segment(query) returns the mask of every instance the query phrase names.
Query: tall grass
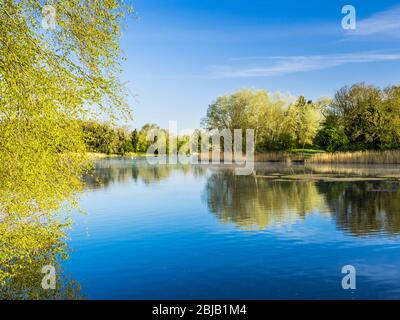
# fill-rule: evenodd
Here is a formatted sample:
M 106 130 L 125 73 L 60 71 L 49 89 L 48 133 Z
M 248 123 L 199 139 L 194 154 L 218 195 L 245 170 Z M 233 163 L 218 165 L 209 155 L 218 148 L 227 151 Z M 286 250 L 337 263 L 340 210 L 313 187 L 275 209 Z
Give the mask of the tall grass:
M 313 155 L 306 160 L 307 163 L 342 163 L 365 164 L 400 164 L 400 150 L 393 150 L 389 151 L 368 151 L 346 152 L 326 153 L 322 153 Z
M 275 152 L 255 153 L 254 158 L 254 162 L 289 162 L 287 163 L 298 161 L 304 162 L 305 157 L 310 155 L 306 153 L 295 152 L 289 151 L 277 151 Z M 235 161 L 244 161 L 248 160 L 245 154 L 241 155 L 235 154 L 229 154 L 229 157 Z M 205 153 L 197 154 L 198 159 L 200 159 L 212 161 L 212 153 Z M 222 151 L 220 154 L 220 161 L 224 161 L 224 154 Z
M 305 150 L 280 151 L 274 152 L 256 153 L 254 156 L 254 162 L 284 162 L 288 163 L 295 162 L 302 162 L 312 164 L 312 163 L 333 164 L 400 164 L 400 150 L 382 151 L 369 151 L 341 152 L 329 153 L 319 150 Z M 200 159 L 212 161 L 212 153 L 207 153 L 197 154 L 199 161 Z M 234 161 L 242 160 L 246 160 L 246 155 L 239 156 L 237 155 L 230 155 Z M 224 154 L 220 153 L 220 161 L 224 161 Z

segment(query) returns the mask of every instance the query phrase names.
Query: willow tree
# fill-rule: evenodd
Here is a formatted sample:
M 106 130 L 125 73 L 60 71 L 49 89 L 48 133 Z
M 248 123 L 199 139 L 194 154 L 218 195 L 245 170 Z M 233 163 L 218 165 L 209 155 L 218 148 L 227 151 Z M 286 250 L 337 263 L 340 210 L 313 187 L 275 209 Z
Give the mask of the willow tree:
M 81 129 L 76 119 L 99 116 L 106 114 L 112 118 L 130 115 L 125 99 L 125 93 L 118 79 L 121 62 L 120 45 L 121 29 L 126 13 L 130 10 L 122 1 L 112 0 L 97 1 L 87 0 L 80 1 L 70 0 L 57 1 L 19 0 L 0 0 L 0 232 L 0 253 L 1 259 L 0 276 L 13 276 L 18 270 L 10 265 L 14 261 L 20 261 L 18 254 L 27 261 L 31 261 L 36 249 L 30 246 L 26 225 L 39 227 L 41 231 L 47 230 L 54 241 L 58 241 L 63 235 L 52 232 L 51 228 L 41 229 L 44 224 L 52 225 L 53 213 L 70 207 L 76 203 L 76 196 L 81 188 L 81 174 L 86 169 L 85 151 Z M 19 230 L 19 232 L 7 232 L 11 230 Z
M 287 102 L 280 97 L 276 98 L 270 93 L 264 90 L 257 90 L 243 89 L 232 94 L 219 97 L 208 108 L 206 116 L 202 121 L 203 127 L 209 130 L 217 129 L 219 130 L 228 129 L 232 131 L 235 129 L 253 129 L 255 134 L 255 140 L 258 149 L 272 149 L 280 145 L 280 141 L 284 132 L 284 108 Z

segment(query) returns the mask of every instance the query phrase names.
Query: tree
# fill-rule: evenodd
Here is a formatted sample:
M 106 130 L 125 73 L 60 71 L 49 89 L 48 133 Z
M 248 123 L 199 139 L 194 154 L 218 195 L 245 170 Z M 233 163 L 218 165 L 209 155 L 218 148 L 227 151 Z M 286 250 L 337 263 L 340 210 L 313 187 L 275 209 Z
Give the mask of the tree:
M 209 106 L 206 117 L 202 121 L 202 125 L 208 130 L 212 130 L 216 129 L 221 130 L 228 129 L 232 131 L 235 129 L 241 129 L 244 131 L 249 128 L 254 130 L 256 146 L 258 150 L 268 150 L 280 148 L 288 144 L 285 122 L 285 105 L 288 103 L 282 99 L 274 99 L 273 96 L 264 90 L 241 90 L 233 94 L 219 97 L 215 102 Z
M 138 150 L 138 142 L 139 138 L 137 129 L 135 129 L 131 134 L 131 140 L 133 152 L 137 152 Z
M 249 127 L 255 130 L 255 137 L 256 145 L 258 150 L 268 150 L 279 149 L 283 146 L 283 141 L 286 128 L 284 124 L 285 122 L 285 117 L 284 110 L 286 103 L 286 101 L 279 99 L 274 99 L 271 94 L 264 90 L 260 90 L 253 93 L 249 102 L 248 117 Z
M 82 173 L 86 168 L 84 137 L 78 119 L 105 113 L 111 117 L 129 116 L 129 110 L 124 98 L 124 90 L 118 79 L 121 58 L 119 43 L 122 19 L 128 10 L 119 0 L 96 1 L 80 1 L 70 0 L 45 2 L 53 7 L 57 14 L 55 29 L 42 28 L 42 12 L 44 1 L 28 0 L 2 0 L 0 6 L 0 209 L 2 233 L 14 229 L 23 228 L 25 224 L 47 223 L 53 213 L 68 209 L 76 203 L 76 196 L 82 187 L 81 180 Z M 4 240 L 8 246 L 26 246 L 25 239 L 13 236 Z M 2 264 L 0 275 L 14 276 L 18 271 Z M 8 261 L 18 260 L 18 250 L 7 257 Z M 27 261 L 36 253 L 32 250 L 24 254 Z
M 254 95 L 252 91 L 248 90 L 242 90 L 230 95 L 222 96 L 217 98 L 215 102 L 211 104 L 208 108 L 206 117 L 202 121 L 202 126 L 209 130 L 217 129 L 219 130 L 228 129 L 232 130 L 237 129 L 245 129 L 249 126 L 248 119 L 250 103 Z
M 387 116 L 383 99 L 382 91 L 376 87 L 363 84 L 356 84 L 350 87 L 346 86 L 337 91 L 331 106 L 331 113 L 337 125 L 343 127 L 353 149 L 380 149 L 385 144 L 385 140 L 384 136 L 387 128 L 390 122 Z
M 386 124 L 383 136 L 382 137 L 382 142 L 383 148 L 400 148 L 400 86 L 392 86 L 384 89 L 384 101 L 383 103 L 386 116 Z
M 329 152 L 340 151 L 346 150 L 348 147 L 349 141 L 345 133 L 343 128 L 338 127 L 324 126 L 318 133 L 315 139 L 315 144 L 320 148 L 324 149 Z
M 157 132 L 161 129 L 158 125 L 154 124 L 145 124 L 141 129 L 138 134 L 137 151 L 140 152 L 147 152 L 149 146 L 154 142 L 149 140 L 149 135 L 151 131 Z
M 304 148 L 305 145 L 312 145 L 315 137 L 318 132 L 322 118 L 320 111 L 320 103 L 314 103 L 311 101 L 306 101 L 304 97 L 300 96 L 296 102 L 290 106 L 287 112 L 287 120 L 289 131 L 293 138 L 296 142 L 297 146 Z
M 133 152 L 132 135 L 127 128 L 123 128 L 115 127 L 107 123 L 100 123 L 92 121 L 88 122 L 83 122 L 82 125 L 87 150 L 91 152 L 111 154 L 118 154 L 123 155 L 130 152 Z

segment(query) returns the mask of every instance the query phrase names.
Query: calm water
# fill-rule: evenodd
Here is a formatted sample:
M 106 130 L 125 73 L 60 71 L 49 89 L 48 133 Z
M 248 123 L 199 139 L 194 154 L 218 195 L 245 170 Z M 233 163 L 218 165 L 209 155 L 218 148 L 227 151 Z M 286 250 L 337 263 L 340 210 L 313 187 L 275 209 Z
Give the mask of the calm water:
M 89 191 L 82 197 L 81 205 L 88 215 L 75 214 L 75 227 L 70 234 L 71 256 L 63 265 L 66 272 L 81 285 L 83 294 L 88 298 L 155 299 L 199 299 L 204 298 L 227 299 L 297 299 L 306 298 L 317 299 L 400 298 L 400 185 L 389 181 L 291 181 L 279 176 L 295 173 L 312 176 L 323 173 L 348 174 L 359 176 L 398 174 L 400 170 L 395 168 L 316 167 L 264 165 L 257 167 L 257 176 L 234 176 L 232 170 L 194 166 L 150 166 L 143 160 L 112 159 L 98 161 L 95 176 L 87 178 Z M 357 290 L 342 290 L 341 267 L 350 264 L 357 269 Z

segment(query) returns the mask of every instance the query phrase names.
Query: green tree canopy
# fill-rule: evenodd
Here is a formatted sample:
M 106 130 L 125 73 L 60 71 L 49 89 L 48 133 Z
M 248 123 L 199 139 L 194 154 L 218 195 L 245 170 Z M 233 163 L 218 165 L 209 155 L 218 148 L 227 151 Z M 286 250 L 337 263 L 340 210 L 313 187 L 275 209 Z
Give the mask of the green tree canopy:
M 281 149 L 289 149 L 297 145 L 312 144 L 314 138 L 318 131 L 322 117 L 320 110 L 320 103 L 305 102 L 304 97 L 300 97 L 295 103 L 291 103 L 282 98 L 278 98 L 264 90 L 241 90 L 233 94 L 219 97 L 215 102 L 209 106 L 206 116 L 202 121 L 202 126 L 209 130 L 216 129 L 222 130 L 227 129 L 231 130 L 238 129 L 254 129 L 257 150 L 262 151 Z
M 400 138 L 400 91 L 398 86 L 389 87 L 383 90 L 377 87 L 361 83 L 350 86 L 346 86 L 337 91 L 332 102 L 328 107 L 325 112 L 326 117 L 325 126 L 330 128 L 334 127 L 339 130 L 343 130 L 349 141 L 349 147 L 353 149 L 363 150 L 364 149 L 384 149 L 395 148 L 399 146 Z
M 130 10 L 120 1 L 113 0 L 97 1 L 73 1 L 2 0 L 0 5 L 0 229 L 2 234 L 32 225 L 48 223 L 51 215 L 75 204 L 76 196 L 81 188 L 81 174 L 86 169 L 84 138 L 78 119 L 105 113 L 113 118 L 130 115 L 123 88 L 118 79 L 121 59 L 119 43 L 124 15 Z M 44 4 L 53 6 L 56 13 L 55 28 L 45 29 L 42 25 Z M 6 245 L 17 248 L 32 245 L 27 238 L 14 236 L 6 239 Z M 0 279 L 5 275 L 13 277 L 17 271 L 5 263 L 0 269 Z M 7 256 L 6 261 L 19 261 L 20 249 L 8 252 L 17 256 Z M 51 228 L 40 229 L 53 238 L 59 238 L 50 234 Z
M 296 102 L 289 107 L 287 114 L 287 120 L 289 128 L 289 131 L 298 146 L 312 145 L 315 137 L 317 134 L 321 124 L 322 120 L 322 115 L 320 111 L 320 103 L 313 103 L 312 101 L 308 101 L 301 95 Z

